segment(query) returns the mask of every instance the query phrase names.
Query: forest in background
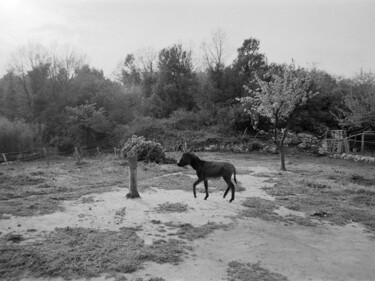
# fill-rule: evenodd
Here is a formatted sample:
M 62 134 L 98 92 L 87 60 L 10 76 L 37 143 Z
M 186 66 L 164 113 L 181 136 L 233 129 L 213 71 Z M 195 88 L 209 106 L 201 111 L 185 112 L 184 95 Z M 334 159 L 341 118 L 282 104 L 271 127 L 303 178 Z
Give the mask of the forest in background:
M 83 55 L 68 47 L 48 49 L 40 44 L 31 44 L 15 50 L 8 72 L 0 80 L 0 153 L 11 152 L 39 145 L 57 147 L 64 152 L 75 146 L 85 148 L 122 146 L 131 135 L 144 136 L 162 143 L 171 142 L 179 143 L 196 138 L 219 137 L 223 136 L 237 138 L 273 131 L 272 122 L 263 116 L 255 117 L 247 113 L 239 100 L 260 89 L 260 81 L 273 84 L 275 77 L 282 76 L 285 65 L 270 63 L 260 48 L 260 41 L 254 38 L 245 39 L 237 51 L 236 59 L 227 64 L 226 36 L 219 30 L 212 35 L 211 41 L 202 44 L 203 57 L 197 61 L 192 51 L 179 44 L 166 47 L 159 51 L 145 48 L 125 56 L 113 79 L 106 78 L 102 70 L 89 65 Z M 375 77 L 373 73 L 360 70 L 358 74 L 350 78 L 337 77 L 315 67 L 308 69 L 297 67 L 296 74 L 308 78 L 308 91 L 316 94 L 298 107 L 298 114 L 294 114 L 289 130 L 297 133 L 307 132 L 320 137 L 329 129 L 364 130 L 375 129 Z

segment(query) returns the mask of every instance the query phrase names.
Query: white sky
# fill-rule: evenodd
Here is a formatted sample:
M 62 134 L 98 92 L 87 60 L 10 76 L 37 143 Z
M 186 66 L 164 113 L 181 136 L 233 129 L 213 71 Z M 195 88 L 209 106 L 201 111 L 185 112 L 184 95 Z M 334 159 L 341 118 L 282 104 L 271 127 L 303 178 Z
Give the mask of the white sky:
M 342 75 L 350 77 L 359 72 L 361 68 L 366 71 L 375 71 L 375 0 L 149 0 L 0 0 L 0 78 L 6 73 L 11 53 L 21 46 L 26 46 L 29 41 L 37 41 L 46 46 L 55 43 L 63 45 L 68 43 L 86 55 L 91 66 L 102 69 L 107 77 L 115 70 L 116 66 L 128 53 L 132 53 L 143 47 L 152 47 L 157 50 L 179 43 L 191 46 L 197 53 L 202 42 L 211 38 L 211 33 L 220 28 L 226 32 L 233 58 L 236 54 L 236 49 L 240 47 L 245 39 L 253 37 L 261 41 L 260 51 L 265 54 L 270 62 L 285 63 L 294 59 L 297 65 L 308 67 L 314 64 L 333 75 Z

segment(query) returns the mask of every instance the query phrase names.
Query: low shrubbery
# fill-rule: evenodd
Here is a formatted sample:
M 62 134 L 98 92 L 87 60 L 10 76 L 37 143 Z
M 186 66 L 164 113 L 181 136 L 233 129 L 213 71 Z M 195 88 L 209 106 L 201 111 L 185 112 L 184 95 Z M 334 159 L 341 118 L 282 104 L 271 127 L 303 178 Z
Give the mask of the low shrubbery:
M 25 123 L 21 121 L 10 121 L 4 117 L 0 117 L 0 153 L 18 152 L 20 150 L 27 150 L 32 148 L 37 134 L 34 126 L 30 124 Z
M 139 137 L 135 135 L 128 139 L 128 140 L 124 145 L 122 149 L 122 154 L 126 157 L 127 153 L 131 151 L 136 152 L 139 161 L 151 162 L 160 163 L 175 163 L 175 160 L 167 157 L 164 149 L 161 144 L 154 141 L 148 141 L 142 136 Z

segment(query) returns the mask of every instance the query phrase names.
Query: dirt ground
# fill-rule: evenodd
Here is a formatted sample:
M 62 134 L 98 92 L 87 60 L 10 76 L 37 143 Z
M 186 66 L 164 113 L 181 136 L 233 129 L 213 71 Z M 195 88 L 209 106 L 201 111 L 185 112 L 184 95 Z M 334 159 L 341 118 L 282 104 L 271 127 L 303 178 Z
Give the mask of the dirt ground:
M 142 241 L 142 248 L 154 247 L 156 242 L 181 241 L 181 258 L 173 262 L 148 259 L 143 255 L 142 265 L 131 270 L 121 270 L 117 268 L 115 273 L 103 272 L 97 276 L 71 275 L 72 280 L 82 280 L 89 276 L 93 280 L 185 280 L 375 280 L 375 243 L 373 226 L 375 219 L 373 215 L 374 200 L 360 201 L 361 205 L 352 205 L 359 200 L 358 194 L 373 198 L 375 190 L 373 166 L 334 159 L 323 159 L 294 155 L 287 158 L 288 172 L 280 173 L 277 156 L 241 155 L 222 153 L 198 153 L 203 159 L 231 161 L 237 167 L 239 187 L 234 201 L 229 203 L 229 197 L 222 199 L 224 186 L 223 181 L 214 180 L 209 182 L 210 197 L 204 201 L 203 185 L 197 186 L 198 198 L 194 198 L 191 187 L 195 176 L 191 168 L 181 168 L 170 165 L 161 166 L 140 164 L 138 175 L 141 199 L 126 199 L 128 175 L 126 166 L 109 156 L 103 161 L 92 159 L 82 166 L 76 166 L 73 160 L 66 159 L 52 162 L 48 168 L 43 162 L 6 165 L 0 167 L 1 187 L 2 216 L 0 220 L 1 244 L 4 250 L 15 251 L 21 247 L 44 239 L 57 229 L 88 229 L 116 233 L 124 228 L 133 230 Z M 26 269 L 18 274 L 7 273 L 7 269 L 1 268 L 0 273 L 6 279 L 31 281 L 42 280 L 63 280 L 66 275 L 41 275 Z M 277 194 L 277 188 L 281 181 L 286 179 L 305 184 L 301 190 L 307 186 L 309 190 L 299 193 L 293 188 L 293 194 Z M 318 194 L 322 199 L 335 194 L 337 204 L 331 204 L 329 210 L 312 200 L 304 204 L 302 199 L 315 198 Z M 367 221 L 361 221 L 347 212 L 349 205 L 366 213 L 368 217 Z M 338 192 L 351 189 L 357 197 L 349 202 L 347 194 Z M 0 259 L 7 265 L 4 255 Z M 348 183 L 350 179 L 361 182 Z M 11 265 L 20 270 L 20 265 Z M 45 207 L 42 203 L 51 201 Z

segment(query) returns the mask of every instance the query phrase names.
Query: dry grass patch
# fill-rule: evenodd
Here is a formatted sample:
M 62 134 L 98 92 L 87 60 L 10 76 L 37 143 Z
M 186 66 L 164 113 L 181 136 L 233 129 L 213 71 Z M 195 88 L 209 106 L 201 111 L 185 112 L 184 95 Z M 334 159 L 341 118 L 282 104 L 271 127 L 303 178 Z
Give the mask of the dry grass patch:
M 151 187 L 164 189 L 169 190 L 183 190 L 188 191 L 192 190 L 194 179 L 186 175 L 177 173 L 179 174 L 168 174 L 159 176 L 154 178 L 150 178 L 143 180 L 142 179 L 139 183 L 139 189 L 141 190 L 146 189 Z
M 43 240 L 30 242 L 16 243 L 1 240 L 0 253 L 0 260 L 3 266 L 0 275 L 1 280 L 18 280 L 24 277 L 62 277 L 67 279 L 95 277 L 105 273 L 112 274 L 133 272 L 141 268 L 144 262 L 149 261 L 160 263 L 180 263 L 190 248 L 182 241 L 174 239 L 154 241 L 152 245 L 145 245 L 142 239 L 137 235 L 135 230 L 130 228 L 123 228 L 118 231 L 103 231 L 81 228 L 60 228 L 52 232 Z
M 156 212 L 161 213 L 167 213 L 176 212 L 178 213 L 187 212 L 189 208 L 187 204 L 179 203 L 173 203 L 165 202 L 167 203 L 160 204 L 159 203 L 158 208 L 155 209 Z
M 266 192 L 276 198 L 276 203 L 292 210 L 304 212 L 315 219 L 329 221 L 341 225 L 347 224 L 353 222 L 360 223 L 366 227 L 369 231 L 375 231 L 375 180 L 373 177 L 373 172 L 371 166 L 364 166 L 360 163 L 350 162 L 344 163 L 341 161 L 335 163 L 330 162 L 319 165 L 312 164 L 308 165 L 309 169 L 297 170 L 291 173 L 283 173 L 276 181 L 275 186 L 265 187 Z
M 256 263 L 248 263 L 244 264 L 237 261 L 233 261 L 228 264 L 227 274 L 228 273 L 228 281 L 287 281 L 288 279 L 287 277 L 282 275 L 278 273 L 272 272 L 268 269 L 264 268 L 260 265 L 260 262 Z
M 175 235 L 182 239 L 184 239 L 190 241 L 197 239 L 204 238 L 208 235 L 214 231 L 218 229 L 226 229 L 231 225 L 225 224 L 219 224 L 212 222 L 208 222 L 207 224 L 197 227 L 195 227 L 189 223 L 182 224 L 166 223 L 165 225 L 173 229 L 177 228 L 178 229 L 176 233 L 171 233 L 167 235 L 171 236 Z
M 241 212 L 239 216 L 241 217 L 243 216 L 248 217 L 259 218 L 265 221 L 272 222 L 282 222 L 288 224 L 294 223 L 299 225 L 308 226 L 315 226 L 318 224 L 309 218 L 290 214 L 285 216 L 282 216 L 275 212 L 275 210 L 279 209 L 279 205 L 275 201 L 267 200 L 262 198 L 256 197 L 249 197 L 241 204 L 248 208 Z
M 117 187 L 121 187 L 128 188 L 129 168 L 121 165 L 120 161 L 114 161 L 109 157 L 105 157 L 103 162 L 95 159 L 87 159 L 84 165 L 77 166 L 74 161 L 68 158 L 59 159 L 48 167 L 43 163 L 38 161 L 34 162 L 23 163 L 19 166 L 15 165 L 9 166 L 0 166 L 0 220 L 8 217 L 4 214 L 9 214 L 19 216 L 27 216 L 48 214 L 63 210 L 60 203 L 64 200 L 75 200 L 87 194 L 108 192 Z M 153 178 L 157 178 L 163 175 L 168 171 L 173 171 L 177 169 L 172 165 L 156 165 L 139 163 L 138 176 L 139 186 L 142 191 L 143 181 L 153 182 Z M 82 198 L 82 203 L 92 203 L 92 199 L 88 198 Z M 182 183 L 176 182 L 177 187 Z M 167 187 L 171 184 L 167 182 Z

